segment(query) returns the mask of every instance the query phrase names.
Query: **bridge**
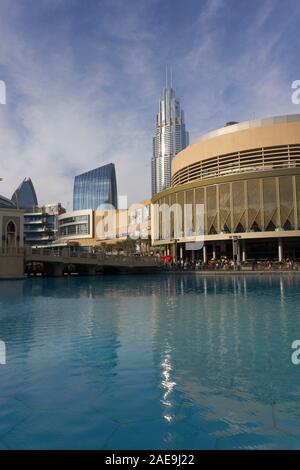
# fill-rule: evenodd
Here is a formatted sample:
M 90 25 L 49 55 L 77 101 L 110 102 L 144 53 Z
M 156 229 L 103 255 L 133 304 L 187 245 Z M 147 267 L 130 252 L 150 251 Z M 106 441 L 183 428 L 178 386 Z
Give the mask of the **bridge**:
M 137 256 L 113 255 L 102 252 L 91 253 L 80 250 L 76 247 L 69 247 L 59 248 L 54 247 L 40 248 L 36 248 L 26 247 L 24 251 L 25 271 L 28 275 L 34 275 L 41 274 L 47 276 L 62 276 L 66 274 L 95 275 L 99 274 L 120 273 L 149 273 L 159 271 L 162 265 L 158 258 L 150 256 Z

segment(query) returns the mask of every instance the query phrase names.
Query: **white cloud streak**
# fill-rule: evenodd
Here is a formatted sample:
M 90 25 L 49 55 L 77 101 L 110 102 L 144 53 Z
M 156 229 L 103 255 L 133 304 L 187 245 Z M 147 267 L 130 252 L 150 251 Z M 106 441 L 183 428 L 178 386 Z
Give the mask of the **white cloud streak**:
M 116 166 L 120 194 L 128 194 L 131 201 L 147 197 L 150 192 L 150 162 L 152 146 L 149 128 L 142 119 L 144 103 L 132 107 L 133 97 L 127 94 L 135 92 L 135 82 L 139 76 L 144 78 L 140 83 L 145 90 L 136 90 L 139 95 L 153 92 L 153 81 L 150 77 L 144 46 L 146 38 L 143 43 L 133 42 L 133 37 L 140 39 L 137 29 L 137 18 L 123 16 L 124 23 L 119 17 L 119 24 L 110 22 L 110 36 L 116 35 L 130 42 L 130 49 L 121 44 L 123 62 L 115 68 L 103 59 L 103 50 L 100 46 L 92 65 L 87 75 L 83 75 L 74 57 L 75 52 L 70 45 L 67 27 L 59 33 L 58 49 L 48 51 L 47 57 L 42 57 L 43 48 L 33 43 L 25 36 L 17 33 L 20 17 L 1 15 L 0 24 L 0 67 L 8 71 L 7 88 L 7 105 L 0 108 L 0 146 L 2 154 L 1 176 L 5 179 L 0 191 L 9 195 L 25 176 L 31 176 L 41 203 L 60 200 L 71 208 L 73 177 L 78 173 L 112 161 Z M 122 80 L 127 81 L 125 89 L 127 96 L 122 93 Z
M 87 39 L 68 15 L 61 15 L 61 21 L 34 34 L 23 23 L 28 14 L 26 8 L 27 2 L 17 2 L 12 10 L 10 1 L 2 0 L 0 4 L 0 79 L 5 79 L 7 86 L 7 104 L 0 107 L 0 133 L 2 193 L 9 196 L 25 176 L 31 176 L 41 203 L 62 201 L 71 209 L 73 179 L 76 174 L 109 162 L 116 163 L 119 194 L 128 194 L 130 203 L 150 196 L 150 165 L 155 114 L 163 82 L 163 64 L 172 62 L 182 102 L 192 139 L 209 130 L 221 126 L 228 120 L 239 120 L 267 115 L 300 112 L 291 102 L 290 81 L 284 58 L 278 57 L 278 52 L 294 15 L 284 15 L 275 28 L 267 27 L 278 2 L 265 0 L 248 22 L 235 48 L 230 40 L 231 15 L 235 0 L 211 0 L 201 3 L 200 12 L 189 26 L 188 31 L 180 30 L 182 51 L 179 57 L 176 45 L 160 36 L 160 27 L 155 16 L 157 0 L 135 3 L 135 8 L 128 9 L 128 2 L 101 1 L 101 8 Z M 46 1 L 39 2 L 42 14 L 56 13 L 59 17 L 65 1 Z M 171 49 L 171 57 L 165 56 Z

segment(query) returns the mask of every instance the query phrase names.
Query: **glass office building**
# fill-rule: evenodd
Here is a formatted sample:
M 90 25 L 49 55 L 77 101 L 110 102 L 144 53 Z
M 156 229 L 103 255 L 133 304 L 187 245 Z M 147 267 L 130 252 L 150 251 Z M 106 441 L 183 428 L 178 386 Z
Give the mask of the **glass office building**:
M 15 204 L 17 208 L 22 209 L 30 208 L 38 205 L 38 202 L 35 190 L 32 182 L 30 178 L 25 178 L 23 181 L 16 190 L 13 195 L 11 200 Z
M 84 209 L 96 210 L 101 206 L 110 204 L 117 209 L 117 186 L 115 168 L 114 164 L 107 164 L 107 165 L 100 167 L 82 174 L 75 177 L 73 197 L 73 210 L 86 210 Z

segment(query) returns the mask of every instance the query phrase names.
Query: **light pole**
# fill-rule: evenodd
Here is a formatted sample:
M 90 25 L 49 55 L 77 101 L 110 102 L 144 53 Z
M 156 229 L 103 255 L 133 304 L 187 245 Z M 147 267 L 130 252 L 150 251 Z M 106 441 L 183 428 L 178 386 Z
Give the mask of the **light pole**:
M 176 238 L 174 239 L 175 247 L 175 261 L 177 264 L 177 249 L 178 239 Z
M 239 235 L 233 235 L 229 237 L 232 241 L 233 258 L 234 262 L 234 270 L 236 270 L 237 262 L 237 257 L 239 245 L 239 240 L 243 237 Z

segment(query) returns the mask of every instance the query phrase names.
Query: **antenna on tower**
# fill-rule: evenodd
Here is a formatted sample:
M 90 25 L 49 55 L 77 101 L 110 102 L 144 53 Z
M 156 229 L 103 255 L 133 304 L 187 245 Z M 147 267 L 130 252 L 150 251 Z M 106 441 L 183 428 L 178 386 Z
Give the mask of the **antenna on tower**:
M 166 64 L 166 88 L 168 88 L 168 64 Z
M 172 88 L 173 83 L 171 82 L 173 82 L 172 75 L 172 66 L 170 66 L 170 87 Z

